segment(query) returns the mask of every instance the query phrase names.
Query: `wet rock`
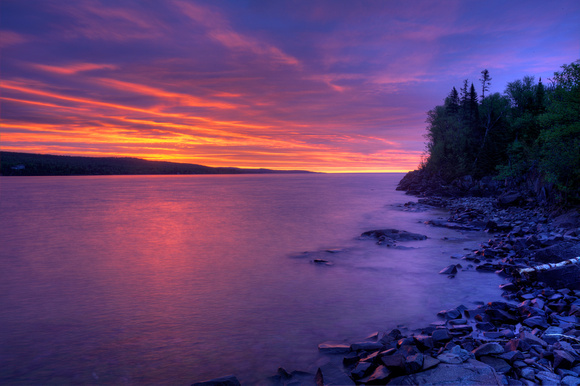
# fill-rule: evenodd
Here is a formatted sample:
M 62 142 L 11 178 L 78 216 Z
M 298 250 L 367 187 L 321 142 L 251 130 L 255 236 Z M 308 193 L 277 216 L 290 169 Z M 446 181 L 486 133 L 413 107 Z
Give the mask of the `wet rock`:
M 390 383 L 396 385 L 417 385 L 421 384 L 438 385 L 471 385 L 475 384 L 486 385 L 502 385 L 501 380 L 493 368 L 478 361 L 469 359 L 465 364 L 457 365 L 442 363 L 436 367 L 419 373 L 394 378 Z
M 226 376 L 209 380 L 196 383 L 192 384 L 192 386 L 240 386 L 240 382 L 239 381 L 235 376 L 231 375 L 227 376 Z
M 321 353 L 330 354 L 343 354 L 347 353 L 351 350 L 351 346 L 343 343 L 327 342 L 325 342 L 318 345 L 318 348 Z
M 404 367 L 405 365 L 405 370 L 407 374 L 412 374 L 422 370 L 423 369 L 424 355 L 421 353 L 416 353 L 418 354 L 408 356 L 406 357 Z
M 357 343 L 353 343 L 350 347 L 351 350 L 356 351 L 362 350 L 365 351 L 375 351 L 379 350 L 383 348 L 383 344 L 378 342 L 361 342 Z
M 315 385 L 315 374 L 310 373 L 301 371 L 293 371 L 289 374 L 284 368 L 279 368 L 276 375 L 268 379 L 271 386 L 284 386 L 307 385 Z
M 496 372 L 501 373 L 505 373 L 511 370 L 511 367 L 509 363 L 504 360 L 500 358 L 489 356 L 483 356 L 477 359 L 481 360 L 480 361 L 494 368 Z
M 372 366 L 372 364 L 367 362 L 359 362 L 351 372 L 351 376 L 356 379 L 359 379 L 365 377 L 370 370 Z
M 392 372 L 397 373 L 403 373 L 405 369 L 405 357 L 398 353 L 388 356 L 381 357 L 380 360 L 384 366 Z
M 457 319 L 461 317 L 461 312 L 456 309 L 449 309 L 451 310 L 446 310 L 440 311 L 437 315 L 446 319 Z
M 485 343 L 474 350 L 473 349 L 473 354 L 474 354 L 476 358 L 487 355 L 499 354 L 503 354 L 504 353 L 504 349 L 500 344 L 496 343 Z
M 371 375 L 366 378 L 360 380 L 361 383 L 368 384 L 385 384 L 391 375 L 391 373 L 385 366 L 379 365 Z M 327 385 L 326 382 L 325 385 Z
M 423 235 L 395 229 L 382 229 L 376 230 L 369 231 L 362 233 L 361 237 L 366 238 L 372 238 L 378 240 L 376 244 L 390 246 L 395 244 L 396 242 L 403 241 L 423 240 L 427 239 L 427 236 Z
M 329 364 L 319 367 L 315 377 L 316 384 L 320 386 L 325 385 L 355 385 L 351 378 L 340 368 L 329 363 Z
M 434 341 L 432 337 L 433 336 L 423 335 L 419 335 L 414 337 L 415 343 L 420 350 L 423 351 L 434 348 Z
M 449 334 L 449 330 L 445 328 L 441 328 L 443 329 L 437 329 L 432 332 L 432 339 L 435 345 L 442 344 L 443 344 L 451 340 L 451 335 Z
M 455 264 L 452 264 L 445 268 L 440 271 L 439 274 L 443 274 L 452 275 L 456 274 L 458 272 L 457 268 Z

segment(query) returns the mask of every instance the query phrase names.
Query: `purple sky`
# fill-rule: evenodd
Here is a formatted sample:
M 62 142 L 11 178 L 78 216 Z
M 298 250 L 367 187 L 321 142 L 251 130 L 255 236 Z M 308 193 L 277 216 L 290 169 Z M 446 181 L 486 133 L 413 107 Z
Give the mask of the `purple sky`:
M 546 82 L 560 66 L 580 59 L 580 2 L 576 0 L 556 1 L 244 1 L 126 0 L 100 1 L 1 0 L 0 4 L 1 150 L 91 156 L 127 156 L 219 166 L 258 167 L 323 171 L 404 171 L 416 168 L 423 152 L 426 112 L 443 101 L 453 86 L 459 88 L 466 77 L 480 90 L 478 79 L 484 67 L 490 71 L 493 92 L 503 92 L 506 83 L 530 74 Z

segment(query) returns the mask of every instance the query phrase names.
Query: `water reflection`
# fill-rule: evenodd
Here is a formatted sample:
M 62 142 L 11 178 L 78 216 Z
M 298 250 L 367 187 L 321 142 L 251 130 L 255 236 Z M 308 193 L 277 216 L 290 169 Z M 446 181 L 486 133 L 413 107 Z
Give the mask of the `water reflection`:
M 273 374 L 279 366 L 304 369 L 317 358 L 316 344 L 326 340 L 359 339 L 370 333 L 402 323 L 420 325 L 431 321 L 440 309 L 481 299 L 498 299 L 496 275 L 478 276 L 477 272 L 462 272 L 451 282 L 437 271 L 449 264 L 449 257 L 486 236 L 466 233 L 464 241 L 442 242 L 441 237 L 457 236 L 457 232 L 424 226 L 425 213 L 403 213 L 387 205 L 410 200 L 394 188 L 401 175 L 259 175 L 255 176 L 165 176 L 2 178 L 0 253 L 4 268 L 0 273 L 1 318 L 2 322 L 0 358 L 5 365 L 0 372 L 0 381 L 8 383 L 107 383 L 184 384 L 233 372 L 243 381 L 253 383 Z M 385 248 L 355 238 L 365 230 L 392 227 L 429 235 L 431 239 L 413 244 L 416 249 L 405 251 Z M 321 267 L 290 255 L 339 247 L 343 251 L 332 255 L 333 267 Z

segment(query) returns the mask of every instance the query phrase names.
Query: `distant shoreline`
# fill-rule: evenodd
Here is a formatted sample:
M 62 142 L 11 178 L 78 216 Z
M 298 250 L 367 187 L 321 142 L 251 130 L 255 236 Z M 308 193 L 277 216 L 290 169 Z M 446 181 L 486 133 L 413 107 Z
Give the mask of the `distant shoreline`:
M 247 169 L 231 167 L 210 167 L 202 165 L 179 163 L 163 161 L 150 161 L 138 158 L 120 157 L 92 157 L 70 156 L 11 152 L 1 151 L 0 156 L 0 176 L 46 176 L 101 175 L 214 175 L 237 174 L 275 174 L 316 173 L 311 171 L 298 170 Z

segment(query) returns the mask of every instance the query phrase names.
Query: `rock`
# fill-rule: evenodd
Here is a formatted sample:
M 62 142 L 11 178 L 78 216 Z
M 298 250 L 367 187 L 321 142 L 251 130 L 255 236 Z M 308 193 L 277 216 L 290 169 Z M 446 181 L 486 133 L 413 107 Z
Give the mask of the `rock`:
M 383 348 L 383 344 L 382 343 L 374 342 L 358 342 L 360 343 L 355 343 L 350 346 L 350 349 L 354 351 L 364 350 L 365 351 L 377 351 Z
M 424 357 L 423 366 L 423 370 L 426 370 L 434 367 L 441 363 L 438 359 L 436 359 L 429 355 L 425 355 Z
M 539 345 L 545 348 L 547 347 L 547 343 L 533 334 L 527 331 L 525 331 L 520 333 L 520 340 L 521 340 L 531 345 Z
M 432 332 L 432 339 L 435 345 L 442 344 L 447 342 L 451 340 L 451 337 L 449 333 L 449 330 L 445 328 L 441 329 L 437 329 Z
M 192 384 L 192 386 L 239 386 L 241 385 L 239 381 L 235 376 L 231 375 L 227 376 L 226 376 L 209 380 Z
M 372 366 L 372 364 L 367 362 L 359 362 L 351 372 L 351 376 L 356 379 L 359 379 L 364 377 L 369 371 Z
M 395 378 L 388 384 L 399 385 L 418 385 L 422 384 L 435 385 L 472 385 L 476 384 L 483 385 L 502 385 L 501 380 L 493 368 L 478 361 L 470 359 L 462 365 L 457 365 L 441 363 L 437 367 L 418 373 Z
M 384 356 L 380 359 L 384 366 L 392 372 L 397 373 L 403 373 L 405 368 L 404 363 L 405 365 L 405 357 L 399 353 L 397 353 L 388 356 Z
M 443 317 L 447 319 L 459 319 L 461 316 L 461 312 L 456 309 L 449 309 L 451 310 L 446 310 L 440 311 L 437 315 L 441 317 Z
M 541 316 L 534 316 L 524 320 L 522 323 L 523 324 L 531 328 L 534 328 L 539 327 L 543 329 L 545 329 L 549 326 L 545 318 Z
M 452 264 L 445 268 L 440 271 L 439 274 L 446 274 L 448 275 L 455 274 L 458 272 L 457 268 L 455 264 Z
M 531 381 L 535 381 L 535 374 L 534 370 L 530 367 L 525 367 L 521 369 L 520 368 L 520 373 L 521 377 L 527 379 Z
M 361 234 L 361 237 L 366 238 L 373 238 L 378 240 L 377 243 L 381 245 L 384 244 L 388 245 L 393 244 L 398 241 L 404 241 L 423 240 L 427 239 L 427 236 L 410 232 L 393 229 L 383 229 L 379 230 L 374 230 L 365 232 Z
M 318 345 L 318 347 L 319 351 L 326 354 L 343 354 L 347 353 L 351 350 L 351 346 L 346 344 L 341 343 L 329 342 L 325 342 Z
M 496 327 L 492 324 L 488 322 L 478 322 L 480 323 L 476 323 L 476 328 L 479 330 L 486 331 L 490 331 L 495 329 Z
M 437 357 L 438 360 L 444 363 L 453 364 L 459 364 L 464 362 L 470 358 L 471 356 L 469 352 L 463 349 L 459 346 L 455 346 L 449 351 L 444 352 Z
M 511 339 L 504 347 L 504 348 L 506 352 L 512 351 L 516 351 L 516 350 L 525 352 L 529 350 L 530 348 L 530 344 L 523 340 L 519 339 Z
M 276 376 L 268 378 L 270 386 L 286 386 L 309 385 L 315 385 L 315 374 L 310 373 L 301 371 L 293 371 L 289 374 L 284 368 L 279 368 Z
M 339 368 L 329 363 L 319 368 L 316 374 L 315 379 L 317 385 L 355 385 L 351 378 L 343 371 Z
M 498 309 L 488 309 L 484 312 L 490 319 L 492 323 L 499 324 L 515 324 L 519 321 L 517 318 L 506 311 Z
M 491 355 L 495 354 L 499 355 L 504 353 L 504 349 L 500 344 L 496 343 L 485 343 L 480 346 L 471 352 L 476 356 L 474 357 L 478 358 L 485 355 Z
M 406 357 L 405 362 L 405 370 L 407 374 L 410 374 L 418 372 L 422 370 L 423 369 L 424 355 L 421 353 L 417 353 L 417 354 Z
M 569 352 L 562 350 L 554 350 L 553 355 L 554 353 L 554 362 L 553 364 L 554 368 L 559 368 L 570 369 L 574 363 L 575 362 L 575 358 Z
M 391 375 L 391 373 L 385 366 L 379 365 L 376 369 L 371 375 L 366 378 L 360 380 L 361 383 L 368 384 L 385 384 L 388 379 Z M 354 386 L 354 383 L 345 383 L 346 385 L 353 384 Z M 323 385 L 327 385 L 326 383 Z
M 483 356 L 479 358 L 480 361 L 494 368 L 496 372 L 503 373 L 505 373 L 511 370 L 511 367 L 509 363 L 504 360 L 503 359 L 490 356 Z
M 521 197 L 520 193 L 514 192 L 510 192 L 512 193 L 508 193 L 500 195 L 497 200 L 497 204 L 501 207 L 506 207 L 513 206 L 519 204 L 520 201 L 522 197 Z
M 569 376 L 566 376 L 562 379 L 561 384 L 564 386 L 576 386 L 580 385 L 580 379 L 579 377 Z
M 559 386 L 560 384 L 560 377 L 557 375 L 553 373 L 546 371 L 541 371 L 536 374 L 536 378 L 540 381 L 542 385 L 550 385 Z
M 516 350 L 514 351 L 509 351 L 505 353 L 498 356 L 499 358 L 503 359 L 512 364 L 517 361 L 523 361 L 525 358 L 522 352 Z
M 415 342 L 419 349 L 423 351 L 430 349 L 434 347 L 434 341 L 432 337 L 427 335 L 417 335 L 419 336 L 414 336 L 414 338 Z
M 564 331 L 562 328 L 555 326 L 551 326 L 546 329 L 542 335 L 542 339 L 548 343 L 549 344 L 553 344 L 560 340 Z

